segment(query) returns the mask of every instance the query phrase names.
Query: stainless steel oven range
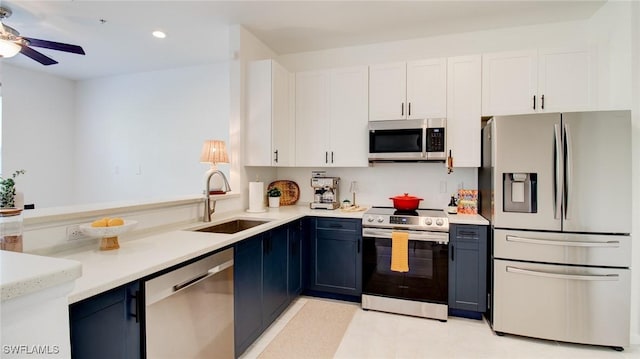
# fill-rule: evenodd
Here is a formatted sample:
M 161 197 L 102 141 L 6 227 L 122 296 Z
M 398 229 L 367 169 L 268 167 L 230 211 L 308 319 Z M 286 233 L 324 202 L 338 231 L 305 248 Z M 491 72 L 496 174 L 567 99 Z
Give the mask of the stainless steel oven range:
M 373 207 L 363 215 L 363 285 L 362 308 L 381 311 L 437 319 L 446 322 L 448 313 L 448 240 L 449 222 L 443 211 L 418 209 L 410 212 L 397 211 L 393 208 Z M 394 231 L 407 232 L 409 237 L 408 248 L 408 272 L 391 271 L 392 235 Z

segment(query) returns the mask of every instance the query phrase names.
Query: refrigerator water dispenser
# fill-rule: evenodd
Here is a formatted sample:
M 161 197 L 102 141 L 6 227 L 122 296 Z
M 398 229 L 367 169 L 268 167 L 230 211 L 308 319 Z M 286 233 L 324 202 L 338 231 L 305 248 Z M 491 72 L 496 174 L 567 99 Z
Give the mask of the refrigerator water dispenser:
M 537 184 L 537 173 L 503 173 L 503 212 L 537 213 L 537 192 L 536 188 Z

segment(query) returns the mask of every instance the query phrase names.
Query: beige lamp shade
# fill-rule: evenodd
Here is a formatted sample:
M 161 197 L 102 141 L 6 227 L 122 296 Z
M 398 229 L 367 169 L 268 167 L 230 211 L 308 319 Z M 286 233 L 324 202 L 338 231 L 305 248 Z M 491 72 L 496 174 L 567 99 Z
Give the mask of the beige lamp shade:
M 229 163 L 228 156 L 226 149 L 226 145 L 224 141 L 220 140 L 206 140 L 203 145 L 201 154 L 200 158 L 200 162 L 207 163 L 211 163 L 215 165 L 217 163 Z

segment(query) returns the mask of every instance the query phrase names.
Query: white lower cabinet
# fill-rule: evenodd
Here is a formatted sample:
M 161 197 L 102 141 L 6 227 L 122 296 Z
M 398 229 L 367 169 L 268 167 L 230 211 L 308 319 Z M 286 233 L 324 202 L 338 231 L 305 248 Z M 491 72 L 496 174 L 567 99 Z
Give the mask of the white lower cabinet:
M 476 55 L 469 56 L 451 57 L 447 59 L 448 66 L 447 81 L 447 126 L 446 131 L 447 141 L 447 154 L 451 153 L 454 167 L 480 167 L 481 129 L 481 55 Z
M 367 154 L 368 138 L 368 68 L 364 66 L 318 71 L 296 72 L 295 132 L 296 153 L 295 166 L 309 166 L 364 167 L 368 166 Z

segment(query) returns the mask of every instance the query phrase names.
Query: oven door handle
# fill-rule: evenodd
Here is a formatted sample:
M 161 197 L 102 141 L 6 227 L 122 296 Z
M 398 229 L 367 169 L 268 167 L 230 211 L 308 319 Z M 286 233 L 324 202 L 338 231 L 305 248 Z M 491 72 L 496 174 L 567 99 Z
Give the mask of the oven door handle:
M 413 231 L 400 231 L 409 233 L 409 240 L 414 241 L 436 242 L 444 244 L 448 243 L 448 234 L 438 234 L 428 233 Z M 369 237 L 391 239 L 393 231 L 387 230 L 365 229 L 363 232 L 363 237 Z

